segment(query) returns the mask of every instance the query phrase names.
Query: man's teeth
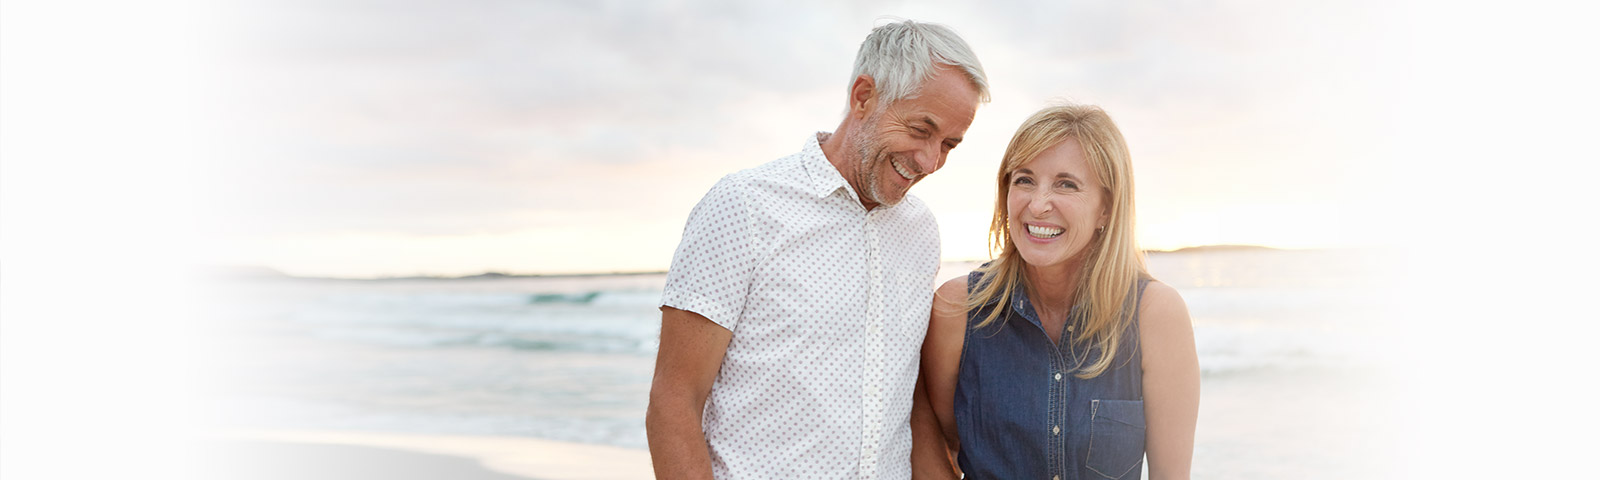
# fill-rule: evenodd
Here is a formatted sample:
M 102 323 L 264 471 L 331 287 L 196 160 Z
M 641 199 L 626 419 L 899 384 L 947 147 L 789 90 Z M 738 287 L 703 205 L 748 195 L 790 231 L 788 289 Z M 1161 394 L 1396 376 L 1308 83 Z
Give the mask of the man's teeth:
M 906 170 L 902 167 L 898 161 L 893 161 L 892 159 L 891 164 L 894 170 L 900 175 L 907 180 L 911 180 L 915 179 L 915 175 Z
M 1040 238 L 1053 238 L 1063 233 L 1065 229 L 1038 226 L 1032 225 L 1027 225 L 1027 229 L 1030 235 Z

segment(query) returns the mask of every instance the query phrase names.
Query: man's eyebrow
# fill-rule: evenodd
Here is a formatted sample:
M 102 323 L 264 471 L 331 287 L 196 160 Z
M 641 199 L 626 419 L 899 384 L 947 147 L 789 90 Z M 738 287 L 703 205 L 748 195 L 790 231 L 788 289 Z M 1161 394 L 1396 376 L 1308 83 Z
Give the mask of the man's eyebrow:
M 918 119 L 925 124 L 933 131 L 940 131 L 939 126 L 933 118 L 928 116 L 923 116 Z M 964 137 L 952 137 L 947 139 L 956 144 L 960 144 Z

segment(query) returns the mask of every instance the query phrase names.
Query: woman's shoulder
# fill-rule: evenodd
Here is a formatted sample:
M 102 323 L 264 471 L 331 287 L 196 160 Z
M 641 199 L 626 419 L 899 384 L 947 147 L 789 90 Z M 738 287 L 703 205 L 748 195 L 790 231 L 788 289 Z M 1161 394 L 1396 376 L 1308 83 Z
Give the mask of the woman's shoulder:
M 1183 302 L 1180 294 L 1175 288 L 1159 280 L 1153 279 L 1148 279 L 1146 284 L 1143 289 L 1143 294 L 1141 298 L 1141 308 L 1154 304 L 1162 304 L 1176 302 Z
M 967 309 L 968 291 L 968 280 L 969 274 L 963 274 L 946 281 L 936 289 L 933 302 L 932 321 L 936 323 L 965 323 Z
M 1157 280 L 1150 280 L 1144 289 L 1139 304 L 1139 322 L 1143 331 L 1149 332 L 1153 330 L 1158 332 L 1177 328 L 1188 329 L 1192 328 L 1186 304 L 1182 297 L 1177 290 L 1169 285 Z
M 939 286 L 936 292 L 938 296 L 948 296 L 952 295 L 960 297 L 963 303 L 968 292 L 969 278 L 971 272 L 967 272 L 946 281 Z
M 968 284 L 969 274 L 963 274 L 946 281 L 936 289 L 934 297 L 934 305 L 936 315 L 942 308 L 952 308 L 965 310 L 969 293 Z

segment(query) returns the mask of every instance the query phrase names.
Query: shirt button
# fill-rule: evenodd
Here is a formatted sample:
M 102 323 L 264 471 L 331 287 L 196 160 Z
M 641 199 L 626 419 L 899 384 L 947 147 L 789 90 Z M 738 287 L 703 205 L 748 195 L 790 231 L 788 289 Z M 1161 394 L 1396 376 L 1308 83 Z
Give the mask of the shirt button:
M 1057 475 L 1052 477 L 1052 480 L 1060 480 L 1060 479 L 1059 475 Z
M 1060 430 L 1058 425 L 1052 428 L 1053 435 L 1058 435 Z
M 870 334 L 876 335 L 880 333 L 881 329 L 878 325 L 874 324 L 870 325 L 868 330 Z
M 1054 375 L 1054 379 L 1057 381 L 1061 380 L 1062 376 L 1059 372 Z
M 867 389 L 868 395 L 873 396 L 877 396 L 879 392 L 877 385 L 869 385 Z

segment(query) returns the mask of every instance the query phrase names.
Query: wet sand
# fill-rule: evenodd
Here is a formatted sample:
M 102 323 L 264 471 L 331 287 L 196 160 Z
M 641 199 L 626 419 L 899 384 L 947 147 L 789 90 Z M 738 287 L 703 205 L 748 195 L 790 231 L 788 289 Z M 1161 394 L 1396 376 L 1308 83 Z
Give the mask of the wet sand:
M 525 480 L 533 477 L 517 476 L 488 470 L 477 459 L 462 457 L 419 453 L 395 449 L 326 444 L 255 441 L 221 441 L 206 445 L 198 478 L 210 478 L 222 480 L 280 480 L 285 479 L 318 480 L 371 479 L 404 480 Z
M 447 479 L 460 480 L 615 480 L 653 477 L 648 451 L 516 437 L 432 435 L 321 431 L 237 431 L 213 436 L 198 447 L 199 477 L 232 480 L 296 479 L 317 480 L 376 478 L 398 480 Z

